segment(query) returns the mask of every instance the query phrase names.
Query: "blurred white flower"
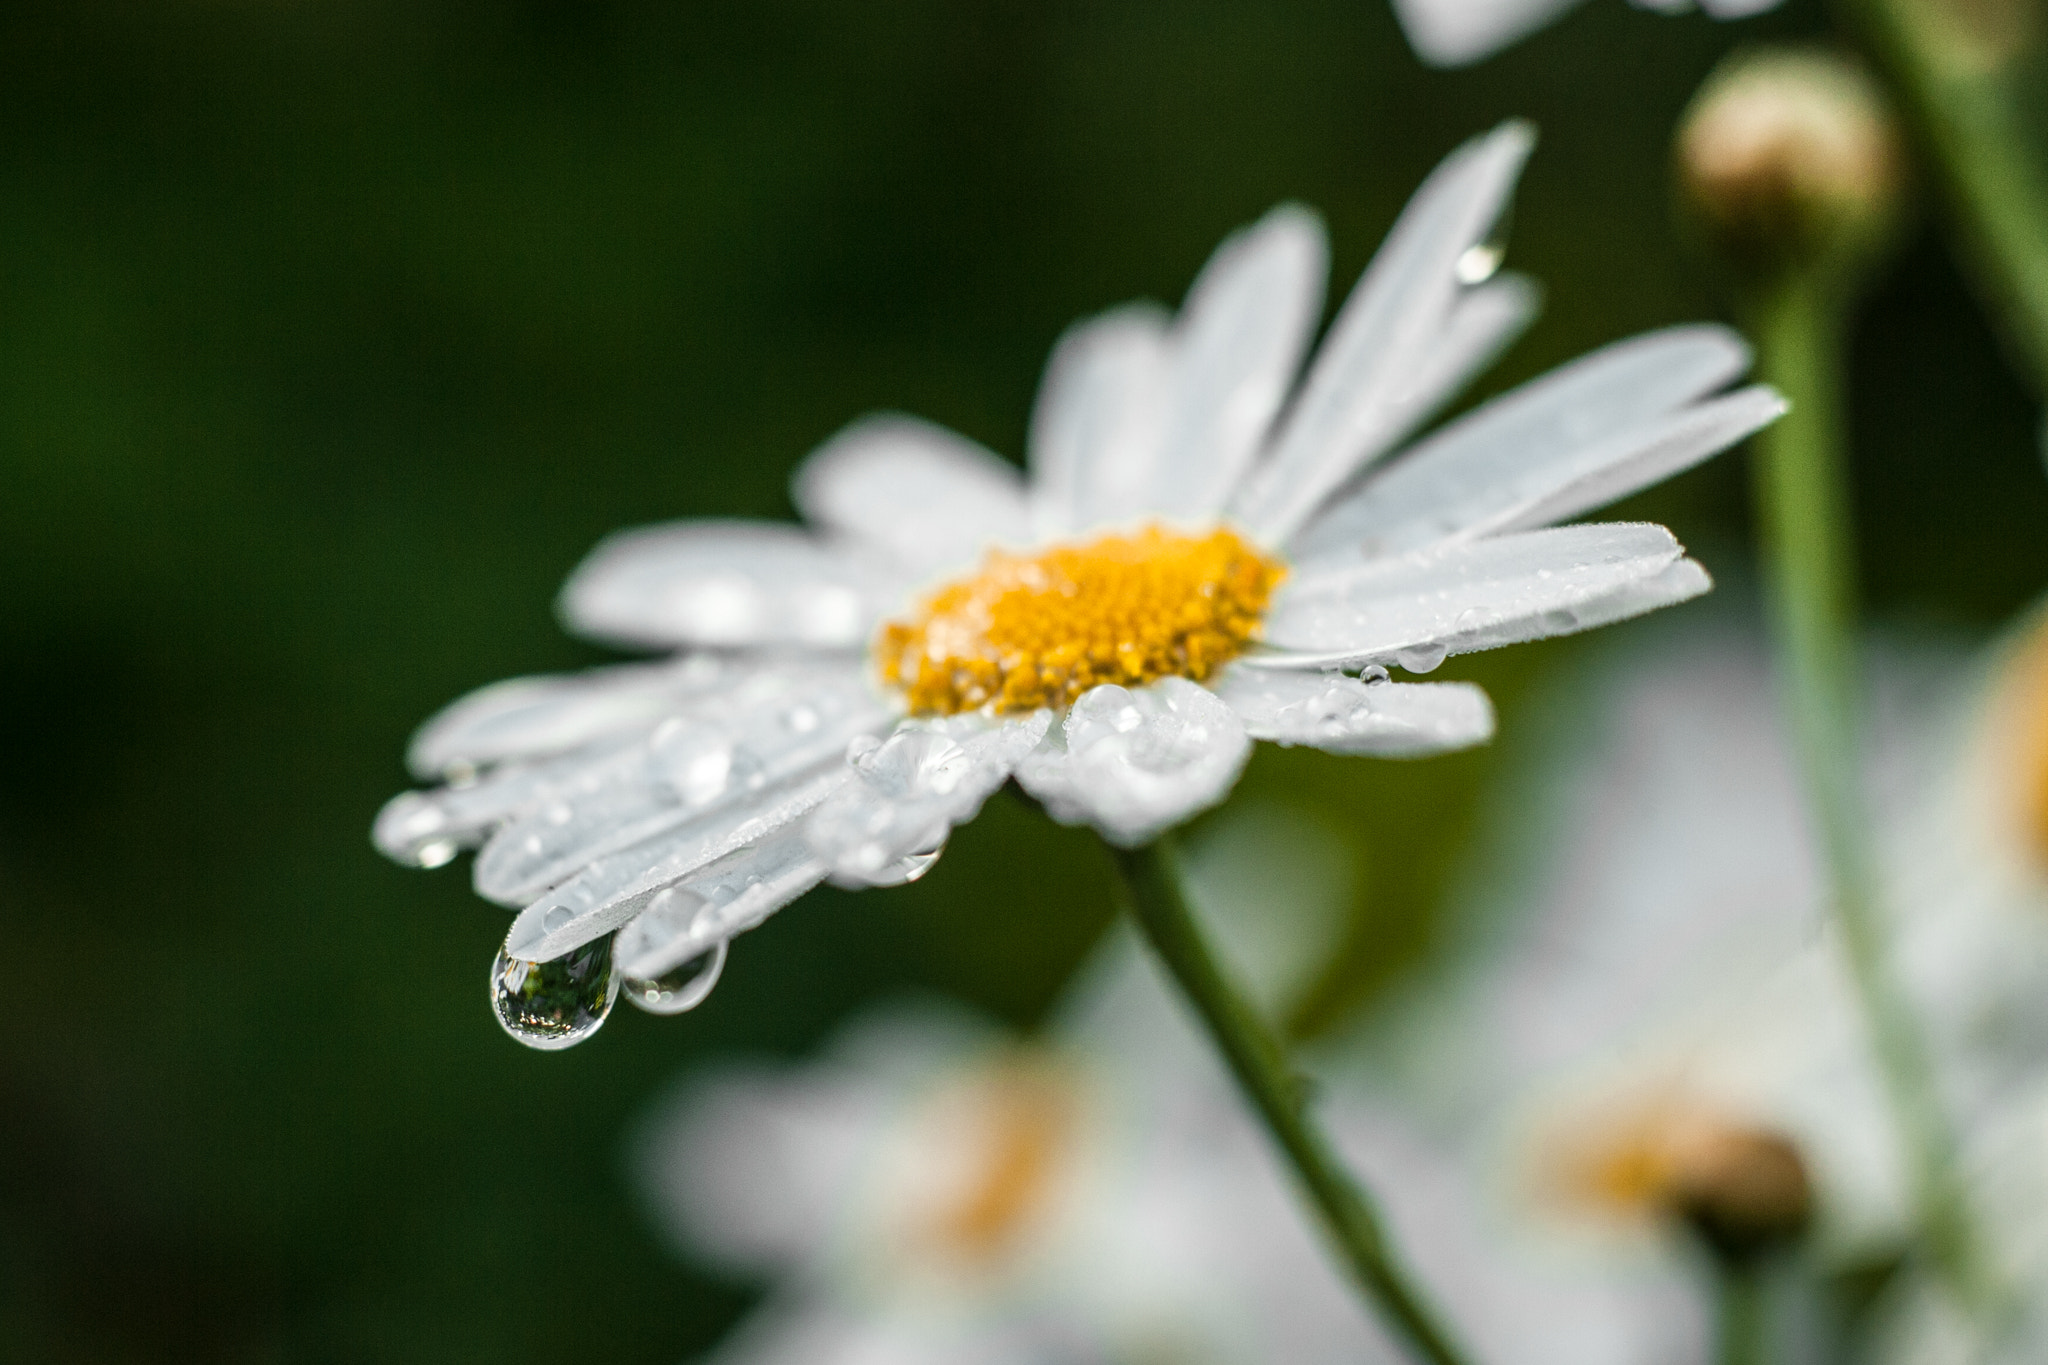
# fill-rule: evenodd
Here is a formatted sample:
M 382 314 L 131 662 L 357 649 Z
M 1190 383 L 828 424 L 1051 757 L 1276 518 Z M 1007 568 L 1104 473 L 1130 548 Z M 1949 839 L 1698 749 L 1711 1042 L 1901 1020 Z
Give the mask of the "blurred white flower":
M 1945 779 L 1926 853 L 1914 860 L 1921 873 L 1912 894 L 1928 911 L 1915 917 L 1902 956 L 1919 996 L 1951 1003 L 1931 1016 L 1954 1104 L 1963 1116 L 1961 1170 L 1990 1274 L 2002 1299 L 1990 1314 L 1969 1310 L 1932 1276 L 1911 1265 L 1888 1318 L 1879 1359 L 1899 1365 L 2013 1365 L 2036 1360 L 2048 1335 L 2048 615 L 2038 606 L 1995 648 L 1970 700 L 1961 763 Z
M 1056 818 L 1135 846 L 1223 799 L 1257 738 L 1351 754 L 1412 755 L 1470 746 L 1491 736 L 1492 708 L 1476 686 L 1388 682 L 1387 664 L 1425 673 L 1448 655 L 1594 627 L 1704 593 L 1708 576 L 1661 526 L 1556 525 L 1692 465 L 1777 416 L 1783 402 L 1762 386 L 1718 393 L 1748 367 L 1747 348 L 1720 327 L 1677 327 L 1614 345 L 1497 398 L 1401 454 L 1386 458 L 1530 319 L 1535 293 L 1488 244 L 1533 138 L 1512 123 L 1455 151 L 1421 188 L 1304 366 L 1321 312 L 1327 248 L 1314 216 L 1285 206 L 1222 244 L 1175 315 L 1136 305 L 1078 324 L 1055 348 L 1031 427 L 1030 478 L 963 438 L 903 416 L 864 419 L 829 441 L 797 471 L 793 495 L 811 526 L 693 520 L 626 532 L 603 543 L 570 578 L 561 602 L 569 626 L 600 640 L 686 651 L 674 662 L 500 683 L 460 701 L 424 726 L 410 750 L 413 770 L 448 786 L 399 796 L 377 818 L 376 843 L 399 861 L 434 866 L 475 844 L 477 891 L 519 911 L 493 973 L 493 995 L 508 1031 L 537 1046 L 565 1046 L 601 1023 L 622 978 L 636 1004 L 671 1013 L 704 998 L 729 940 L 828 876 L 845 885 L 893 885 L 919 876 L 991 793 L 1012 776 Z
M 1579 0 L 1393 0 L 1394 13 L 1416 54 L 1429 65 L 1450 69 L 1479 62 L 1551 23 L 1573 8 Z M 1716 20 L 1744 19 L 1775 8 L 1783 0 L 1699 0 L 1697 7 Z M 1687 13 L 1695 8 L 1694 0 L 1630 0 L 1638 8 L 1668 15 Z
M 872 1014 L 845 1027 L 819 1060 L 797 1065 L 737 1067 L 693 1079 L 655 1113 L 638 1148 L 638 1167 L 657 1220 L 694 1256 L 772 1283 L 765 1301 L 714 1354 L 717 1365 L 796 1360 L 822 1365 L 1114 1362 L 1397 1362 L 1404 1358 L 1368 1319 L 1299 1217 L 1282 1171 L 1178 1000 L 1132 941 L 1111 946 L 1047 1036 L 1028 1044 L 957 1010 L 934 1006 Z
M 1746 632 L 1665 632 L 1661 647 L 1578 679 L 1576 700 L 1599 726 L 1560 726 L 1552 762 L 1535 764 L 1501 801 L 1512 837 L 1473 881 L 1463 946 L 1385 1005 L 1332 1068 L 1409 1116 L 1460 1166 L 1495 1229 L 1475 1272 L 1443 1283 L 1479 1354 L 1572 1365 L 1683 1365 L 1712 1355 L 1697 1231 L 1715 1238 L 1805 1234 L 1814 1263 L 1843 1269 L 1895 1255 L 1908 1231 L 1909 1197 L 1888 1107 L 1829 921 L 1800 789 L 1775 721 L 1774 691 L 1763 648 Z M 1953 723 L 1970 662 L 1954 650 L 1880 649 L 1873 679 L 1871 794 L 1885 852 L 1901 968 L 1930 1033 L 1957 1118 L 1973 1131 L 1993 1122 L 2016 1077 L 2039 1069 L 2048 1005 L 2042 929 L 2007 896 L 1966 894 L 1953 827 L 1961 807 Z M 1575 1319 L 1514 1313 L 1516 1299 L 1488 1293 L 1487 1281 L 1514 1287 L 1566 1281 L 1607 1296 Z

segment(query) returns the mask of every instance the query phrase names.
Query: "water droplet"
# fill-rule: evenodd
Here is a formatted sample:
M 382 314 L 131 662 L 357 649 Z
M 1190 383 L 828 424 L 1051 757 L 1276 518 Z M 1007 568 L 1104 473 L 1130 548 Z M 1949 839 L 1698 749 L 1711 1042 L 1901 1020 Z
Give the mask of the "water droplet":
M 914 852 L 882 867 L 865 878 L 868 884 L 877 887 L 899 886 L 920 880 L 939 859 L 944 849 L 944 841 L 930 849 Z
M 574 920 L 574 912 L 566 906 L 557 905 L 551 907 L 543 914 L 541 927 L 544 934 L 551 934 L 568 926 Z
M 418 847 L 414 853 L 414 859 L 421 868 L 431 869 L 441 867 L 452 861 L 458 851 L 458 845 L 452 840 L 443 839 L 428 842 Z
M 720 726 L 684 722 L 681 718 L 671 718 L 658 728 L 648 743 L 647 760 L 651 774 L 666 785 L 689 807 L 704 806 L 723 795 L 744 763 L 730 735 Z
M 603 1023 L 618 996 L 619 982 L 611 961 L 611 944 L 609 935 L 544 964 L 511 957 L 501 946 L 491 970 L 491 994 L 494 1011 L 503 1029 L 518 1042 L 540 1050 L 558 1050 L 572 1046 L 591 1036 Z
M 783 717 L 784 724 L 794 734 L 807 734 L 816 729 L 820 723 L 820 718 L 816 709 L 808 705 L 799 705 L 790 709 Z
M 1475 631 L 1490 623 L 1492 618 L 1488 612 L 1478 606 L 1464 609 L 1454 620 L 1454 629 L 1461 633 Z
M 1387 682 L 1391 679 L 1389 671 L 1385 666 L 1378 664 L 1372 664 L 1365 667 L 1360 674 L 1360 681 L 1369 686 Z
M 624 978 L 621 990 L 632 1004 L 651 1013 L 666 1015 L 680 1014 L 696 1007 L 708 997 L 720 977 L 728 955 L 729 940 L 720 940 L 711 948 L 654 979 Z
M 1428 673 L 1440 666 L 1447 656 L 1448 650 L 1440 643 L 1432 643 L 1398 651 L 1395 657 L 1400 667 L 1411 673 Z
M 1460 285 L 1473 286 L 1483 283 L 1497 272 L 1504 258 L 1504 247 L 1491 242 L 1486 242 L 1469 247 L 1459 257 L 1454 268 L 1455 277 Z

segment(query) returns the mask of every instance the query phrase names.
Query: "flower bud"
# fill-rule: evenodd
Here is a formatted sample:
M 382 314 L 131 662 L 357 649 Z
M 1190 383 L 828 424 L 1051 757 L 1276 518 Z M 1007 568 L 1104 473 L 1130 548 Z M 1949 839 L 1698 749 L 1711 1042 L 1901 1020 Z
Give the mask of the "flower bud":
M 1709 76 L 1683 119 L 1678 139 L 1678 170 L 1682 194 L 1699 219 L 1714 250 L 1747 276 L 1772 275 L 1790 269 L 1851 265 L 1882 242 L 1894 216 L 1904 175 L 1904 160 L 1898 127 L 1873 80 L 1849 59 L 1819 50 L 1780 49 L 1736 53 Z
M 1781 1134 L 1763 1129 L 1699 1126 L 1674 1134 L 1667 1157 L 1670 1164 L 1669 1202 L 1716 1252 L 1731 1258 L 1752 1255 L 1794 1239 L 1805 1229 L 1811 1214 L 1812 1194 L 1805 1166 L 1794 1143 Z

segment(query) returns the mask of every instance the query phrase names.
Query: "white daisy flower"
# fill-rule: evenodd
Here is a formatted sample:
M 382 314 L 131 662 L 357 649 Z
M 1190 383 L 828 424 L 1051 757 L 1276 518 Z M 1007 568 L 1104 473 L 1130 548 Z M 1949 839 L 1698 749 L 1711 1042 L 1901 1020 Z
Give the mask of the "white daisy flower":
M 1896 1296 L 1877 1359 L 1920 1365 L 1992 1365 L 2036 1359 L 2048 1334 L 2048 754 L 2048 612 L 2036 606 L 1994 651 L 1971 700 L 1962 741 L 1963 759 L 1938 793 L 1939 818 L 1914 891 L 1931 912 L 1915 919 L 1900 954 L 1918 998 L 1948 1002 L 1928 1018 L 1960 1130 L 1962 1177 L 1991 1277 L 2005 1298 L 1989 1316 L 1959 1302 L 1949 1288 L 1916 1266 Z
M 1441 68 L 1463 67 L 1482 61 L 1554 22 L 1575 7 L 1579 0 L 1393 0 L 1394 13 L 1415 54 L 1429 65 Z M 1716 20 L 1738 20 L 1775 9 L 1783 0 L 1634 0 L 1632 0 L 1634 7 L 1665 15 L 1685 14 L 1697 8 Z
M 1893 1256 L 1911 1233 L 1911 1196 L 1894 1124 L 1824 901 L 1825 888 L 1795 769 L 1775 721 L 1775 687 L 1759 640 L 1718 628 L 1578 684 L 1599 719 L 1598 735 L 1559 734 L 1561 762 L 1539 764 L 1503 796 L 1503 813 L 1523 834 L 1478 878 L 1469 945 L 1387 1004 L 1353 1042 L 1348 1080 L 1419 1122 L 1435 1147 L 1463 1164 L 1462 1190 L 1484 1208 L 1492 1231 L 1443 1295 L 1480 1354 L 1584 1365 L 1680 1365 L 1712 1359 L 1711 1323 L 1695 1240 L 1800 1236 L 1817 1263 L 1847 1268 Z M 1958 861 L 1944 831 L 1955 806 L 1940 775 L 1955 764 L 1949 732 L 1961 660 L 1949 650 L 1882 655 L 1874 672 L 1871 786 L 1895 909 L 1901 967 L 1936 1050 L 1951 1106 L 1968 1129 L 1991 1119 L 2020 1074 L 2039 1071 L 2048 924 L 1937 892 Z M 1534 1299 L 1579 1292 L 1586 1308 L 1568 1319 L 1524 1309 Z M 1427 1223 L 1431 1211 L 1398 1185 L 1381 1182 L 1396 1215 Z
M 1749 363 L 1741 340 L 1717 326 L 1674 327 L 1611 346 L 1509 392 L 1388 458 L 1531 318 L 1535 292 L 1487 245 L 1533 140 L 1514 122 L 1461 147 L 1424 183 L 1312 355 L 1327 252 L 1315 217 L 1286 205 L 1221 245 L 1175 317 L 1141 304 L 1080 323 L 1056 346 L 1030 427 L 1029 476 L 963 438 L 900 415 L 858 421 L 805 460 L 793 485 L 808 526 L 693 520 L 620 533 L 600 545 L 569 579 L 560 606 L 571 629 L 610 643 L 678 651 L 673 661 L 497 684 L 458 702 L 419 731 L 409 757 L 415 772 L 448 785 L 394 799 L 377 818 L 375 842 L 396 860 L 432 866 L 475 844 L 479 894 L 519 910 L 493 975 L 501 1021 L 525 1042 L 563 1047 L 597 1027 L 623 977 L 631 999 L 658 1012 L 688 1008 L 710 987 L 729 940 L 828 876 L 845 885 L 899 884 L 928 868 L 954 827 L 1011 777 L 1057 818 L 1134 847 L 1224 798 L 1258 738 L 1352 754 L 1414 755 L 1464 747 L 1491 736 L 1492 708 L 1476 686 L 1387 682 L 1387 665 L 1427 672 L 1448 655 L 1585 629 L 1699 595 L 1710 581 L 1664 528 L 1641 524 L 1556 525 L 1690 466 L 1776 417 L 1783 403 L 1763 386 L 1720 393 Z
M 1145 1359 L 1219 1365 L 1398 1365 L 1409 1358 L 1363 1311 L 1296 1212 L 1287 1179 L 1184 1005 L 1131 937 L 1118 937 L 1088 972 L 1044 1036 L 1028 1043 L 952 1008 L 895 1008 L 853 1021 L 810 1063 L 732 1066 L 688 1079 L 645 1123 L 635 1162 L 654 1220 L 689 1257 L 770 1286 L 763 1303 L 706 1358 L 708 1365 L 802 1360 L 817 1365 L 1099 1365 Z M 1388 1144 L 1370 1125 L 1349 1124 L 1336 1114 L 1335 1130 L 1352 1156 L 1372 1162 Z

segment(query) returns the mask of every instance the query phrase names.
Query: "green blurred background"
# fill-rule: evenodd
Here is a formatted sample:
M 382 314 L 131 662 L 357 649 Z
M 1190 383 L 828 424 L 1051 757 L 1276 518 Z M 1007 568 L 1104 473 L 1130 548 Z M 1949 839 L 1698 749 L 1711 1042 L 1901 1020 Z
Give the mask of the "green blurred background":
M 1810 4 L 1737 26 L 1651 17 L 1604 0 L 1474 73 L 1427 73 L 1410 58 L 1380 0 L 1269 3 L 731 4 L 16 0 L 0 18 L 0 648 L 0 886 L 17 1004 L 0 1040 L 0 1357 L 35 1361 L 679 1360 L 714 1340 L 746 1296 L 669 1260 L 632 1206 L 620 1141 L 637 1108 L 680 1069 L 718 1049 L 799 1052 L 859 1002 L 908 986 L 949 990 L 1021 1024 L 1043 1009 L 1111 913 L 1105 866 L 1089 842 L 1000 797 L 922 884 L 858 897 L 821 890 L 742 941 L 713 1000 L 682 1020 L 620 1012 L 596 1040 L 568 1054 L 529 1054 L 498 1032 L 483 987 L 505 915 L 472 897 L 461 867 L 430 876 L 385 865 L 366 840 L 414 724 L 457 693 L 497 677 L 598 661 L 555 628 L 550 599 L 568 568 L 609 528 L 689 513 L 786 516 L 785 476 L 806 449 L 863 410 L 899 406 L 1016 453 L 1044 352 L 1068 320 L 1135 295 L 1174 300 L 1219 237 L 1284 197 L 1321 209 L 1347 286 L 1418 179 L 1459 139 L 1520 113 L 1544 134 L 1519 200 L 1509 261 L 1547 283 L 1547 315 L 1482 388 L 1488 392 L 1625 332 L 1716 312 L 1668 217 L 1667 138 L 1698 79 L 1733 44 L 1818 30 Z M 1859 324 L 1853 390 L 1866 588 L 1884 611 L 1986 624 L 2048 584 L 2048 508 L 2029 407 L 1934 232 L 1917 228 Z M 1266 751 L 1248 784 L 1348 832 L 1362 867 L 1353 955 L 1299 1022 L 1326 1023 L 1421 944 L 1493 752 L 1407 767 Z M 1724 570 L 1744 557 L 1743 467 L 1731 456 L 1639 501 Z M 1572 645 L 1453 664 L 1494 687 L 1512 731 L 1527 684 Z

